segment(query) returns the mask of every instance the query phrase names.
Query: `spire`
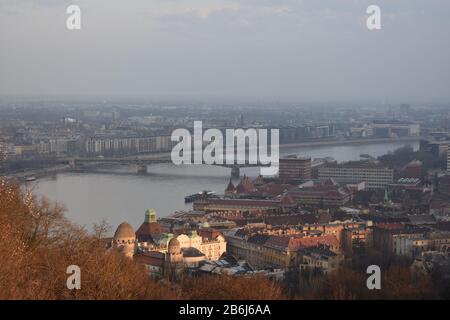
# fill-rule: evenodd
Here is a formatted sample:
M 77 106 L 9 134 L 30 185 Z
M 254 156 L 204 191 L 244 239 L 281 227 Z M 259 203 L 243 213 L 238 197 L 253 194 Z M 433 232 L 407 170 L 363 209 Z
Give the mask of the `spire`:
M 235 189 L 235 187 L 233 183 L 231 178 L 230 177 L 229 183 L 225 191 L 228 192 L 233 192 Z

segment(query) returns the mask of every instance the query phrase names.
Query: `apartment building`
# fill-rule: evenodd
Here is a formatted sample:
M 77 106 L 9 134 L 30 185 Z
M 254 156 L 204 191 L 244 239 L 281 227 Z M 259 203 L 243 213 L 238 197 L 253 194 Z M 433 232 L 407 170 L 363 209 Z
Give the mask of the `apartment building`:
M 389 184 L 393 183 L 394 177 L 393 169 L 386 167 L 363 161 L 357 162 L 350 162 L 339 164 L 328 164 L 318 169 L 319 180 L 326 180 L 331 178 L 339 183 L 356 183 L 365 182 L 367 189 L 385 188 Z
M 92 137 L 87 139 L 85 143 L 85 153 L 95 155 L 104 155 L 122 154 L 145 153 L 158 152 L 171 151 L 172 143 L 169 135 L 166 136 L 136 137 Z
M 311 179 L 311 158 L 307 157 L 288 157 L 284 158 L 281 158 L 279 162 L 279 177 L 282 179 Z
M 321 246 L 327 247 L 331 251 L 335 253 L 340 253 L 340 245 L 339 240 L 335 235 L 327 234 L 317 236 L 293 235 L 277 235 L 264 232 L 255 233 L 250 230 L 238 229 L 234 229 L 225 233 L 225 237 L 227 242 L 227 253 L 238 259 L 245 259 L 254 269 L 281 268 L 286 270 L 299 267 L 302 259 L 298 249 L 305 248 L 309 248 Z

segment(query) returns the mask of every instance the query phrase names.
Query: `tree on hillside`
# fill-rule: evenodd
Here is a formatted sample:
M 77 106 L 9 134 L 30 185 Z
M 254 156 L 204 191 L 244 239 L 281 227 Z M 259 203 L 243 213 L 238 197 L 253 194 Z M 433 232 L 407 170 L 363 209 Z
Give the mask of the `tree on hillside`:
M 38 200 L 28 193 L 21 190 L 19 186 L 0 180 L 0 259 L 2 263 L 2 273 L 0 273 L 0 299 L 116 299 L 177 298 L 170 291 L 149 280 L 144 268 L 130 260 L 119 255 L 112 251 L 106 251 L 98 238 L 90 235 L 82 228 L 69 222 L 64 216 L 64 209 L 45 200 Z M 65 284 L 68 276 L 66 272 L 69 265 L 78 265 L 81 270 L 81 290 L 69 290 Z
M 273 300 L 286 299 L 278 282 L 273 281 L 262 275 L 256 276 L 232 276 L 223 274 L 221 275 L 207 275 L 207 276 L 184 278 L 181 284 L 185 298 L 195 300 L 223 299 L 226 300 L 230 299 L 245 300 Z
M 104 221 L 94 226 L 94 234 L 90 235 L 81 227 L 68 221 L 64 216 L 64 208 L 44 199 L 38 200 L 31 194 L 22 190 L 19 186 L 0 179 L 0 261 L 2 261 L 2 271 L 0 275 L 0 299 L 231 299 L 279 299 L 283 297 L 281 287 L 276 283 L 262 276 L 250 277 L 236 277 L 223 275 L 194 278 L 183 278 L 181 282 L 163 280 L 159 281 L 150 279 L 144 267 L 112 250 L 106 250 L 101 239 L 110 228 Z M 68 275 L 66 272 L 69 265 L 78 265 L 81 270 L 81 290 L 68 290 L 66 283 Z

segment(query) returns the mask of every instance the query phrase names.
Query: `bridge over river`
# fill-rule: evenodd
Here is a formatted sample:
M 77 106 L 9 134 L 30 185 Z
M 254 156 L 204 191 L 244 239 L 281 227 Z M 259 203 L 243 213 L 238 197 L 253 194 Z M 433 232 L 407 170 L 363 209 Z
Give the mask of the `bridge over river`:
M 162 163 L 173 163 L 170 157 L 170 154 L 166 153 L 167 154 L 155 154 L 121 157 L 79 157 L 58 159 L 60 161 L 66 163 L 73 169 L 79 168 L 80 165 L 87 164 L 100 165 L 104 164 L 131 165 L 135 165 L 139 174 L 147 174 L 147 166 Z M 247 162 L 243 164 L 239 163 L 235 159 L 234 163 L 216 163 L 212 164 L 203 162 L 205 164 L 230 168 L 232 177 L 239 177 L 240 173 L 240 168 L 251 167 L 265 167 L 270 165 L 257 163 L 256 164 Z

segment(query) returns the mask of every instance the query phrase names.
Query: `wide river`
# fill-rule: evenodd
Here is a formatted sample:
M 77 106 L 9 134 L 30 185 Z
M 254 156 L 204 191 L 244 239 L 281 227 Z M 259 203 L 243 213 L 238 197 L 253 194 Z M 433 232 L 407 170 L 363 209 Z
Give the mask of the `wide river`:
M 67 209 L 67 216 L 73 221 L 90 228 L 94 222 L 98 222 L 104 218 L 114 227 L 126 220 L 136 228 L 140 225 L 144 218 L 144 211 L 149 208 L 156 208 L 159 217 L 167 216 L 177 210 L 186 210 L 192 208 L 192 204 L 184 204 L 184 196 L 203 190 L 213 190 L 222 194 L 230 177 L 230 169 L 220 167 L 203 165 L 179 166 L 169 164 L 149 165 L 147 175 L 137 175 L 134 167 L 122 167 L 117 169 L 117 174 L 111 173 L 90 173 L 80 174 L 64 173 L 51 177 L 43 178 L 33 183 L 29 186 L 38 194 L 64 205 Z M 280 154 L 284 155 L 291 154 L 307 155 L 313 158 L 332 157 L 339 161 L 359 160 L 361 154 L 369 154 L 376 157 L 387 153 L 407 144 L 411 145 L 416 149 L 419 142 L 388 142 L 363 145 L 319 146 L 309 147 L 285 147 L 280 149 Z M 256 176 L 260 171 L 256 168 L 241 169 L 241 175 Z

